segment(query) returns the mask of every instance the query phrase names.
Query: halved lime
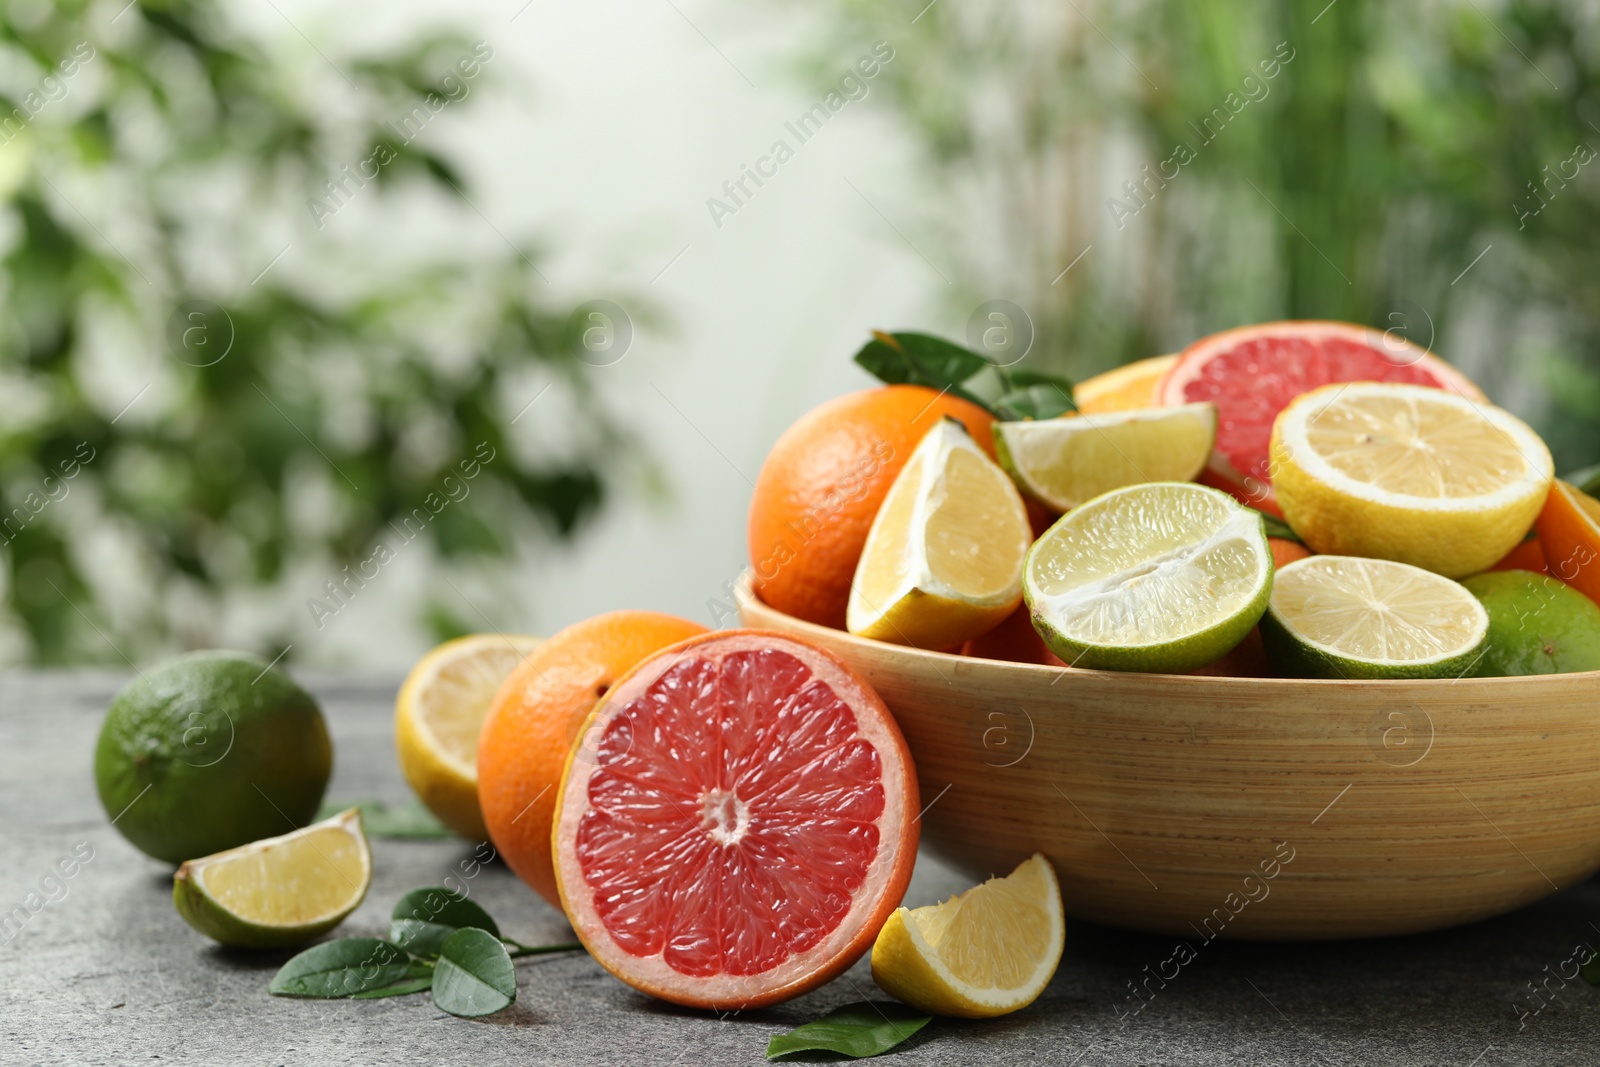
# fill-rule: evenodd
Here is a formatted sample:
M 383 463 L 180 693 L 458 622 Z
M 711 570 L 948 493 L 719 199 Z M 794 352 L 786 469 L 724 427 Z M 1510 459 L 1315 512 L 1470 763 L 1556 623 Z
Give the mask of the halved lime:
M 1406 678 L 1459 677 L 1474 667 L 1489 635 L 1489 617 L 1482 604 L 1462 584 L 1415 566 L 1386 560 L 1332 555 L 1315 555 L 1287 565 L 1276 576 L 1269 607 L 1261 622 L 1262 641 L 1279 671 L 1292 676 L 1339 678 Z
M 1221 657 L 1247 635 L 1264 612 L 1273 581 L 1273 564 L 1261 514 L 1240 504 L 1223 492 L 1191 483 L 1163 482 L 1130 486 L 1106 493 L 1069 512 L 1040 537 L 1030 552 L 1024 569 L 1024 593 L 1037 630 L 1058 656 L 1071 665 L 1101 669 L 1183 673 Z
M 371 881 L 371 856 L 358 809 L 351 808 L 332 818 L 279 837 L 266 839 L 182 864 L 174 876 L 174 903 L 179 913 L 194 928 L 223 944 L 249 948 L 278 948 L 304 943 L 336 926 L 360 904 Z
M 994 423 L 992 428 L 998 460 L 1024 493 L 1041 503 L 1063 512 L 1114 488 L 1141 483 L 1192 480 L 1206 467 L 1216 436 L 1216 407 L 1208 402 L 1040 420 Z

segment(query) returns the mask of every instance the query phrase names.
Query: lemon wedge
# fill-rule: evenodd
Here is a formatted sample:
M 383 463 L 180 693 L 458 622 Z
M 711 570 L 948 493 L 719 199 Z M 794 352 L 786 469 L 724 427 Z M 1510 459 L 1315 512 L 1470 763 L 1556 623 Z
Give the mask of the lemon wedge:
M 1064 948 L 1065 926 L 1058 881 L 1049 860 L 1036 853 L 1004 878 L 993 878 L 940 904 L 915 909 L 897 908 L 881 930 L 871 953 L 871 971 L 877 984 L 892 996 L 917 1009 L 937 1014 L 973 1018 L 993 1017 L 1021 1009 L 1041 995 L 1057 968 Z
M 1490 620 L 1485 608 L 1467 587 L 1422 568 L 1386 560 L 1316 554 L 1287 565 L 1276 574 L 1268 611 L 1261 620 L 1261 634 L 1268 654 L 1283 673 L 1298 676 L 1341 678 L 1396 678 L 1459 677 L 1477 664 L 1489 635 Z
M 1031 529 L 1022 499 L 1009 477 L 978 447 L 960 423 L 946 417 L 922 439 L 891 486 L 871 526 L 854 576 L 847 608 L 847 628 L 856 635 L 935 650 L 952 647 L 995 627 L 1020 603 L 1022 565 L 1031 541 Z
M 397 694 L 395 724 L 396 742 L 401 770 L 422 803 L 452 831 L 477 841 L 488 839 L 477 795 L 476 753 L 483 720 L 499 686 L 524 657 L 541 643 L 538 638 L 523 635 L 475 634 L 447 642 L 427 653 L 413 668 Z
M 1137 483 L 1192 480 L 1205 468 L 1216 438 L 1216 405 L 1201 403 L 992 424 L 998 460 L 1025 494 L 1061 513 L 1110 490 Z
M 1361 382 L 1327 385 L 1296 398 L 1276 417 L 1271 440 L 1271 480 L 1286 521 L 1318 553 L 1372 557 L 1408 563 L 1455 579 L 1485 570 L 1511 551 L 1537 519 L 1553 479 L 1553 462 L 1546 444 L 1524 422 L 1502 409 L 1442 390 L 1408 384 Z
M 304 943 L 336 926 L 359 905 L 371 881 L 371 856 L 358 809 L 352 808 L 332 818 L 279 837 L 270 838 L 183 863 L 174 876 L 174 903 L 180 915 L 194 928 L 223 944 L 249 948 L 279 948 Z

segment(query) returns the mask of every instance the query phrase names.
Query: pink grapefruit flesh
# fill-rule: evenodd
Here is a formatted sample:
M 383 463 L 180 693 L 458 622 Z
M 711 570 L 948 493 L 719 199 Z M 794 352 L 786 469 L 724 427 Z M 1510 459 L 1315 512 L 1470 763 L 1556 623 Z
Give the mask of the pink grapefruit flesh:
M 867 950 L 906 889 L 917 848 L 917 788 L 908 751 L 893 718 L 871 688 L 831 655 L 784 635 L 733 629 L 697 637 L 658 653 L 615 684 L 600 703 L 560 787 L 552 846 L 561 899 L 574 928 L 596 961 L 642 992 L 681 1004 L 718 1010 L 758 1007 L 806 992 L 846 969 Z
M 1351 381 L 1401 382 L 1441 388 L 1479 400 L 1484 396 L 1470 380 L 1439 358 L 1398 335 L 1344 322 L 1286 321 L 1242 327 L 1202 338 L 1186 348 L 1156 388 L 1159 402 L 1167 406 L 1209 400 L 1218 406 L 1218 428 L 1214 451 L 1202 481 L 1228 491 L 1247 504 L 1278 514 L 1270 476 L 1269 443 L 1275 416 L 1297 396 L 1328 383 Z

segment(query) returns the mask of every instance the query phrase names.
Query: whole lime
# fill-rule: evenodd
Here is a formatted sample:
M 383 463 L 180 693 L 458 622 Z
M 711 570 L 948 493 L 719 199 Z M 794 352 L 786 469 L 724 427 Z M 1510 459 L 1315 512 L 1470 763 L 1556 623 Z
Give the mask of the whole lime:
M 1600 670 L 1600 607 L 1576 590 L 1551 577 L 1523 570 L 1485 572 L 1464 580 L 1462 584 L 1482 602 L 1490 619 L 1487 649 L 1475 673 L 1481 676 L 1528 675 Z
M 312 822 L 332 770 L 332 747 L 320 708 L 285 672 L 250 653 L 209 649 L 181 656 L 144 671 L 115 696 L 102 727 L 95 752 L 95 778 L 101 802 L 117 830 L 132 844 L 155 858 L 177 863 L 287 832 Z

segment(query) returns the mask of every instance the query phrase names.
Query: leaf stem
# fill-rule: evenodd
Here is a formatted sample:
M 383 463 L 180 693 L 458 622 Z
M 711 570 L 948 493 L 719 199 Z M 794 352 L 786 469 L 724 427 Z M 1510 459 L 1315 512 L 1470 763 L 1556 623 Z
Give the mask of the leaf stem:
M 512 958 L 568 951 L 581 951 L 585 947 L 580 943 L 574 942 L 535 946 L 528 946 L 507 938 L 500 939 L 512 948 L 508 954 Z

